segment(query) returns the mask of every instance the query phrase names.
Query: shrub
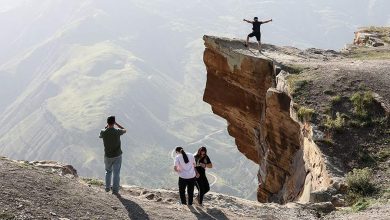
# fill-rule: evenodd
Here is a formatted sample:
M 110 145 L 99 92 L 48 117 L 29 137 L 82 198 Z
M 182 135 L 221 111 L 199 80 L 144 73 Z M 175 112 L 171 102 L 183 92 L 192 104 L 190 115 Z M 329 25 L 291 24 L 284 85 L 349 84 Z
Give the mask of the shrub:
M 304 71 L 307 67 L 302 65 L 296 64 L 292 64 L 288 66 L 286 66 L 286 70 L 291 74 L 299 74 Z
M 294 95 L 300 95 L 301 93 L 305 93 L 305 88 L 309 83 L 310 82 L 297 75 L 289 75 L 287 79 L 288 86 L 291 94 Z
M 365 169 L 355 169 L 347 174 L 346 179 L 348 186 L 349 186 L 349 190 L 351 193 L 363 196 L 369 196 L 375 193 L 376 189 L 376 188 L 372 182 L 372 173 L 371 169 L 367 168 L 363 168 Z
M 90 185 L 101 186 L 105 185 L 103 184 L 105 183 L 101 180 L 90 178 L 82 178 L 83 181 Z
M 340 95 L 335 95 L 337 96 L 333 96 L 331 99 L 331 104 L 334 105 L 341 102 L 342 98 Z
M 328 115 L 326 117 L 325 123 L 325 127 L 331 130 L 339 131 L 343 130 L 343 129 L 345 125 L 345 120 L 338 111 L 336 114 L 336 118 L 334 119 L 332 119 L 332 117 Z
M 309 108 L 305 107 L 300 107 L 297 114 L 298 114 L 298 118 L 302 121 L 310 121 L 315 112 L 314 109 Z
M 369 201 L 365 200 L 367 199 L 361 198 L 352 206 L 352 210 L 356 212 L 364 210 L 367 208 L 368 208 L 369 204 L 370 204 Z
M 373 96 L 372 92 L 368 91 L 364 93 L 357 92 L 353 94 L 350 98 L 350 99 L 354 106 L 354 112 L 358 117 L 363 118 L 367 118 L 368 116 L 368 109 L 369 105 L 371 105 L 373 101 Z

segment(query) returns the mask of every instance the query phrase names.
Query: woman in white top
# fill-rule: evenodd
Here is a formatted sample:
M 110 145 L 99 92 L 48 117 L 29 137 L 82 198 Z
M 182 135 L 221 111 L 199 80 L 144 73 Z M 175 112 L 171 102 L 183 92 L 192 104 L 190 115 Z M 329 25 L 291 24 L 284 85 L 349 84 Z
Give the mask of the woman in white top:
M 178 146 L 175 150 L 177 155 L 175 159 L 174 165 L 174 169 L 179 175 L 179 182 L 178 180 L 180 198 L 183 205 L 187 204 L 185 193 L 185 189 L 187 188 L 188 200 L 188 205 L 192 205 L 193 201 L 193 195 L 194 191 L 195 179 L 198 175 L 194 167 L 195 165 L 195 160 L 193 154 L 184 152 L 183 148 Z

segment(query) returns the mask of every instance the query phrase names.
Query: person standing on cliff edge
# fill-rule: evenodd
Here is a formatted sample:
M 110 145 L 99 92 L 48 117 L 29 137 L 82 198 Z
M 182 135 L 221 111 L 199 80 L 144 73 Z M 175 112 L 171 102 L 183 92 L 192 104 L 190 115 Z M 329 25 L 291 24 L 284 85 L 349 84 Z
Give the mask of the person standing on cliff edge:
M 103 139 L 104 149 L 105 154 L 104 158 L 105 170 L 105 188 L 106 192 L 109 192 L 111 188 L 111 178 L 113 173 L 112 195 L 119 195 L 120 177 L 120 172 L 122 160 L 122 156 L 121 143 L 120 136 L 127 132 L 125 129 L 115 121 L 115 116 L 109 116 L 107 119 L 107 124 L 105 128 L 100 131 L 99 137 Z M 113 126 L 117 125 L 118 129 Z
M 260 53 L 261 51 L 261 35 L 260 28 L 261 24 L 266 24 L 264 23 L 272 22 L 272 19 L 265 21 L 258 21 L 258 17 L 254 17 L 254 20 L 252 21 L 248 21 L 250 20 L 243 19 L 243 21 L 250 23 L 253 25 L 252 32 L 247 36 L 246 43 L 243 45 L 248 48 L 249 38 L 254 37 L 256 37 L 258 44 L 258 49 Z

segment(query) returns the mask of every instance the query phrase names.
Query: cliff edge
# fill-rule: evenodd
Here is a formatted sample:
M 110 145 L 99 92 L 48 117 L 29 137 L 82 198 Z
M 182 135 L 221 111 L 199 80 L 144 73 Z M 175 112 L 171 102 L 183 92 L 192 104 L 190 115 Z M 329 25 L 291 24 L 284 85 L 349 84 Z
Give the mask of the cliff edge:
M 390 51 L 386 45 L 380 49 L 379 56 L 372 57 L 368 56 L 361 58 L 361 49 L 352 48 L 341 52 L 311 48 L 306 50 L 289 47 L 281 47 L 265 44 L 261 53 L 254 49 L 257 46 L 253 44 L 246 48 L 242 40 L 222 38 L 213 36 L 204 36 L 205 47 L 204 60 L 207 71 L 207 81 L 203 100 L 210 104 L 214 113 L 226 119 L 228 123 L 228 132 L 235 140 L 238 150 L 251 160 L 259 164 L 257 197 L 259 202 L 275 202 L 283 204 L 291 201 L 314 202 L 325 200 L 332 201 L 332 195 L 342 193 L 345 187 L 343 179 L 346 172 L 362 164 L 350 155 L 360 155 L 359 146 L 373 143 L 375 138 L 369 138 L 370 134 L 383 141 L 372 152 L 388 147 L 389 109 L 390 75 L 388 71 L 390 63 L 385 54 Z M 368 110 L 370 117 L 370 126 L 361 125 L 364 120 L 354 118 L 357 114 L 350 97 L 361 92 L 369 93 L 372 101 Z M 336 120 L 337 114 L 343 122 L 342 128 L 337 129 L 330 124 Z M 329 195 L 327 199 L 317 195 Z M 365 137 L 358 136 L 365 132 Z

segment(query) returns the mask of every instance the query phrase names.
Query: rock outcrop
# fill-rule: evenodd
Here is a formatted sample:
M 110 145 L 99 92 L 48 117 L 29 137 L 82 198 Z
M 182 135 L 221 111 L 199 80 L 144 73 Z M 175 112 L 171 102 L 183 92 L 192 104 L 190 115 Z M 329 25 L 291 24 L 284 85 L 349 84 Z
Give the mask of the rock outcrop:
M 362 27 L 357 31 L 355 32 L 354 45 L 362 46 L 366 46 L 377 47 L 383 46 L 389 42 L 386 41 L 389 41 L 390 37 L 390 31 L 388 27 Z
M 204 36 L 205 45 L 204 60 L 207 70 L 207 82 L 204 95 L 204 101 L 210 104 L 214 113 L 226 119 L 228 123 L 228 132 L 234 138 L 239 151 L 243 153 L 246 157 L 259 164 L 259 183 L 257 197 L 259 202 L 273 202 L 284 203 L 299 200 L 303 202 L 308 202 L 312 191 L 327 189 L 331 182 L 322 154 L 312 139 L 312 129 L 310 124 L 300 122 L 293 108 L 293 102 L 289 93 L 286 80 L 282 77 L 276 77 L 276 61 L 244 47 L 242 41 L 208 36 Z

